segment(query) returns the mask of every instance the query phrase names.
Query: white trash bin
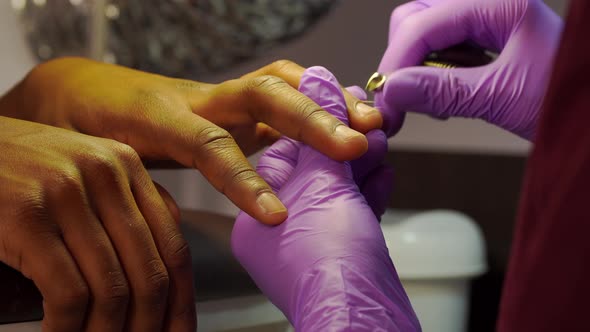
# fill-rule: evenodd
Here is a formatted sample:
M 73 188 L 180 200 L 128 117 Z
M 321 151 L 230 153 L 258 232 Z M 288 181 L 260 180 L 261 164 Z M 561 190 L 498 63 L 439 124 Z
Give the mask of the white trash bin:
M 441 210 L 405 215 L 389 210 L 382 218 L 382 227 L 389 251 L 399 276 L 419 319 L 424 332 L 461 332 L 466 330 L 469 304 L 470 280 L 486 272 L 485 248 L 482 234 L 478 226 L 467 216 L 458 212 Z

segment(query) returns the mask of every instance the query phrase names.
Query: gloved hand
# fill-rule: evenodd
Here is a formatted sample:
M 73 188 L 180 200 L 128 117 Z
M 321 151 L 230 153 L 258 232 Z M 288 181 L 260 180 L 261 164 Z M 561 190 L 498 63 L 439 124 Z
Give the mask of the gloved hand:
M 380 220 L 386 209 L 388 200 L 392 193 L 393 189 L 394 172 L 390 166 L 384 164 L 384 159 L 388 148 L 386 134 L 381 130 L 372 130 L 366 134 L 368 145 L 368 150 L 361 158 L 351 161 L 351 166 L 354 179 L 362 194 L 371 208 L 376 217 Z M 345 89 L 353 96 L 360 100 L 367 100 L 367 96 L 364 90 L 357 86 L 352 86 Z
M 298 331 L 420 331 L 419 324 L 392 263 L 378 222 L 354 181 L 349 163 L 334 161 L 310 147 L 286 138 L 282 138 L 264 153 L 257 170 L 278 194 L 289 210 L 289 218 L 277 227 L 264 226 L 243 212 L 238 216 L 232 235 L 232 250 L 259 287 L 286 316 Z M 322 67 L 314 67 L 306 70 L 301 80 L 300 91 L 347 124 L 345 101 L 336 79 Z
M 377 71 L 389 77 L 382 91 L 375 96 L 376 105 L 384 114 L 386 132 L 392 136 L 399 128 L 400 122 L 390 121 L 400 117 L 400 112 L 409 111 L 429 114 L 435 117 L 444 118 L 456 116 L 482 119 L 529 140 L 533 137 L 540 109 L 551 71 L 553 58 L 558 45 L 563 21 L 540 0 L 423 0 L 407 3 L 397 8 L 391 15 L 389 45 Z M 499 57 L 489 65 L 471 68 L 444 69 L 425 67 L 403 68 L 419 65 L 430 52 L 447 48 L 465 41 L 470 41 L 484 48 L 500 53 Z

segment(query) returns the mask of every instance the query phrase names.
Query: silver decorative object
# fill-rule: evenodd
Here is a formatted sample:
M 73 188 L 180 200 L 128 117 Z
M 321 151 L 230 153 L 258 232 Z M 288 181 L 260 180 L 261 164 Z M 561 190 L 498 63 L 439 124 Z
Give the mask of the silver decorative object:
M 11 0 L 14 9 L 20 13 L 26 35 L 33 51 L 40 60 L 69 55 L 87 56 L 135 68 L 177 77 L 198 78 L 227 68 L 300 34 L 331 8 L 337 0 L 27 0 Z

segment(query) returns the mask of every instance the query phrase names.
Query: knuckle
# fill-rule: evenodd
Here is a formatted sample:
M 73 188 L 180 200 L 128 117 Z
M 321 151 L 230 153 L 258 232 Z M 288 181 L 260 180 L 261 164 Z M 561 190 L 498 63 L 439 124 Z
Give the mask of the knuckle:
M 407 5 L 400 5 L 393 10 L 390 16 L 390 23 L 397 23 L 401 22 L 407 18 L 408 18 L 409 14 L 411 10 L 411 7 Z M 414 5 L 412 2 L 411 6 L 413 7 Z
M 191 265 L 191 259 L 190 248 L 187 242 L 180 233 L 174 232 L 169 238 L 163 250 L 162 254 L 164 262 L 167 268 L 172 270 L 184 268 Z
M 273 72 L 280 73 L 289 70 L 289 69 L 297 66 L 294 62 L 289 60 L 283 59 L 275 61 L 271 64 L 271 66 Z
M 40 184 L 37 184 L 32 186 L 26 190 L 16 193 L 16 197 L 17 203 L 15 208 L 18 219 L 22 219 L 26 220 L 35 219 L 45 218 L 47 214 L 47 206 L 43 188 Z
M 221 128 L 214 126 L 209 126 L 202 129 L 195 134 L 194 144 L 197 149 L 192 161 L 194 169 L 200 169 L 211 182 L 210 175 L 223 173 L 228 163 L 231 163 L 233 155 L 237 146 L 235 141 L 229 132 Z M 211 183 L 217 188 L 217 181 Z M 213 176 L 213 178 L 218 178 L 218 176 Z
M 154 259 L 147 264 L 147 270 L 145 273 L 145 280 L 143 285 L 139 287 L 137 296 L 151 305 L 159 305 L 165 303 L 167 297 L 170 280 L 169 275 L 163 263 L 159 259 Z
M 224 148 L 234 143 L 233 137 L 231 135 L 228 131 L 219 127 L 214 126 L 210 126 L 201 130 L 197 135 L 197 146 L 199 146 L 203 149 L 207 150 Z
M 205 84 L 199 82 L 186 79 L 173 79 L 172 83 L 175 88 L 180 89 L 191 89 L 200 90 L 204 88 Z
M 221 182 L 218 188 L 217 188 L 222 194 L 226 195 L 230 194 L 231 188 L 235 188 L 237 186 L 243 186 L 245 183 L 250 190 L 257 190 L 258 188 L 253 187 L 261 187 L 268 189 L 262 181 L 256 181 L 260 179 L 258 174 L 251 168 L 241 163 L 238 163 L 226 168 L 219 175 Z
M 399 23 L 399 31 L 412 31 L 413 27 L 414 29 L 414 24 L 412 20 L 408 18 L 403 20 Z
M 44 233 L 44 236 L 60 236 L 61 231 L 59 226 L 56 223 L 50 222 L 50 210 L 51 202 L 45 186 L 39 183 L 29 187 L 25 190 L 15 193 L 16 204 L 11 209 L 9 213 L 10 219 L 17 222 L 4 223 L 2 229 L 8 233 L 12 233 L 16 236 L 21 236 L 26 233 L 32 231 L 39 235 Z M 57 200 L 61 199 L 58 196 Z
M 75 195 L 81 195 L 83 191 L 83 183 L 82 178 L 79 172 L 76 168 L 72 167 L 65 167 L 55 174 L 55 175 L 51 180 L 51 182 L 47 188 L 50 193 L 54 193 L 59 197 Z
M 316 106 L 311 106 L 304 102 L 298 102 L 296 108 L 297 106 L 298 111 L 302 116 L 303 123 L 310 123 L 323 121 L 327 119 L 331 119 L 333 117 L 329 113 L 322 109 Z
M 298 113 L 301 120 L 301 124 L 298 128 L 296 138 L 298 141 L 302 141 L 311 127 L 313 127 L 312 124 L 321 124 L 328 125 L 335 128 L 340 123 L 327 112 L 321 108 L 314 105 L 310 105 L 304 100 L 296 103 L 296 109 Z
M 173 320 L 185 322 L 194 322 L 196 318 L 196 309 L 194 305 L 185 305 L 178 309 L 180 310 L 170 312 L 170 319 Z
M 411 17 L 407 17 L 400 21 L 399 26 L 399 31 L 410 31 L 417 32 L 422 30 L 423 25 L 421 21 L 414 16 L 409 16 Z M 417 34 L 417 36 L 421 36 L 421 34 Z
M 262 93 L 266 94 L 275 92 L 288 86 L 287 82 L 280 78 L 276 76 L 270 75 L 261 75 L 253 78 L 249 80 L 246 91 L 248 92 L 257 94 Z
M 87 172 L 87 175 L 94 176 L 112 178 L 118 173 L 118 168 L 117 161 L 114 155 L 111 150 L 107 149 L 97 149 L 93 151 L 85 156 L 79 161 L 80 167 L 84 172 Z
M 167 108 L 173 106 L 177 102 L 177 98 L 175 98 L 174 94 L 169 93 L 169 91 L 165 85 L 157 84 L 153 84 L 149 86 L 140 86 L 136 88 L 134 92 L 135 96 L 134 100 L 136 101 L 135 108 L 144 112 L 151 109 L 158 109 Z
M 132 147 L 128 145 L 123 143 L 115 142 L 112 148 L 113 152 L 117 157 L 120 160 L 127 164 L 132 165 L 137 165 L 142 163 L 139 155 Z
M 395 8 L 390 15 L 390 24 L 401 21 L 404 16 L 405 12 L 401 7 L 402 6 L 399 6 Z
M 244 168 L 240 167 L 232 170 L 230 175 L 227 181 L 230 183 L 251 183 L 254 185 L 260 177 L 258 175 L 253 169 L 249 168 Z
M 90 296 L 90 292 L 86 284 L 80 283 L 76 284 L 72 284 L 64 285 L 59 289 L 59 294 L 53 302 L 52 304 L 56 306 L 62 312 L 69 312 L 71 311 L 76 312 L 80 311 L 81 308 L 85 308 L 87 306 Z
M 93 294 L 94 299 L 100 306 L 107 306 L 114 310 L 126 306 L 129 300 L 130 292 L 125 275 L 119 271 L 108 272 L 104 280 L 105 280 L 104 284 L 98 294 Z

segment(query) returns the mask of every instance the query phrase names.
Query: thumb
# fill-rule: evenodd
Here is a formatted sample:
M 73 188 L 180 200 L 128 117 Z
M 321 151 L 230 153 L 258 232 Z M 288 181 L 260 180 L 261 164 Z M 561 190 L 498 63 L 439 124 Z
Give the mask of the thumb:
M 434 117 L 442 119 L 455 116 L 468 117 L 482 117 L 482 112 L 489 107 L 489 101 L 482 92 L 486 90 L 487 84 L 485 77 L 486 66 L 474 68 L 449 68 L 411 67 L 398 70 L 390 75 L 382 91 L 375 98 L 377 107 L 387 112 L 413 112 L 427 114 Z
M 349 86 L 344 89 L 354 97 L 362 101 L 367 99 L 367 95 L 365 91 L 360 87 L 355 85 L 356 86 Z

